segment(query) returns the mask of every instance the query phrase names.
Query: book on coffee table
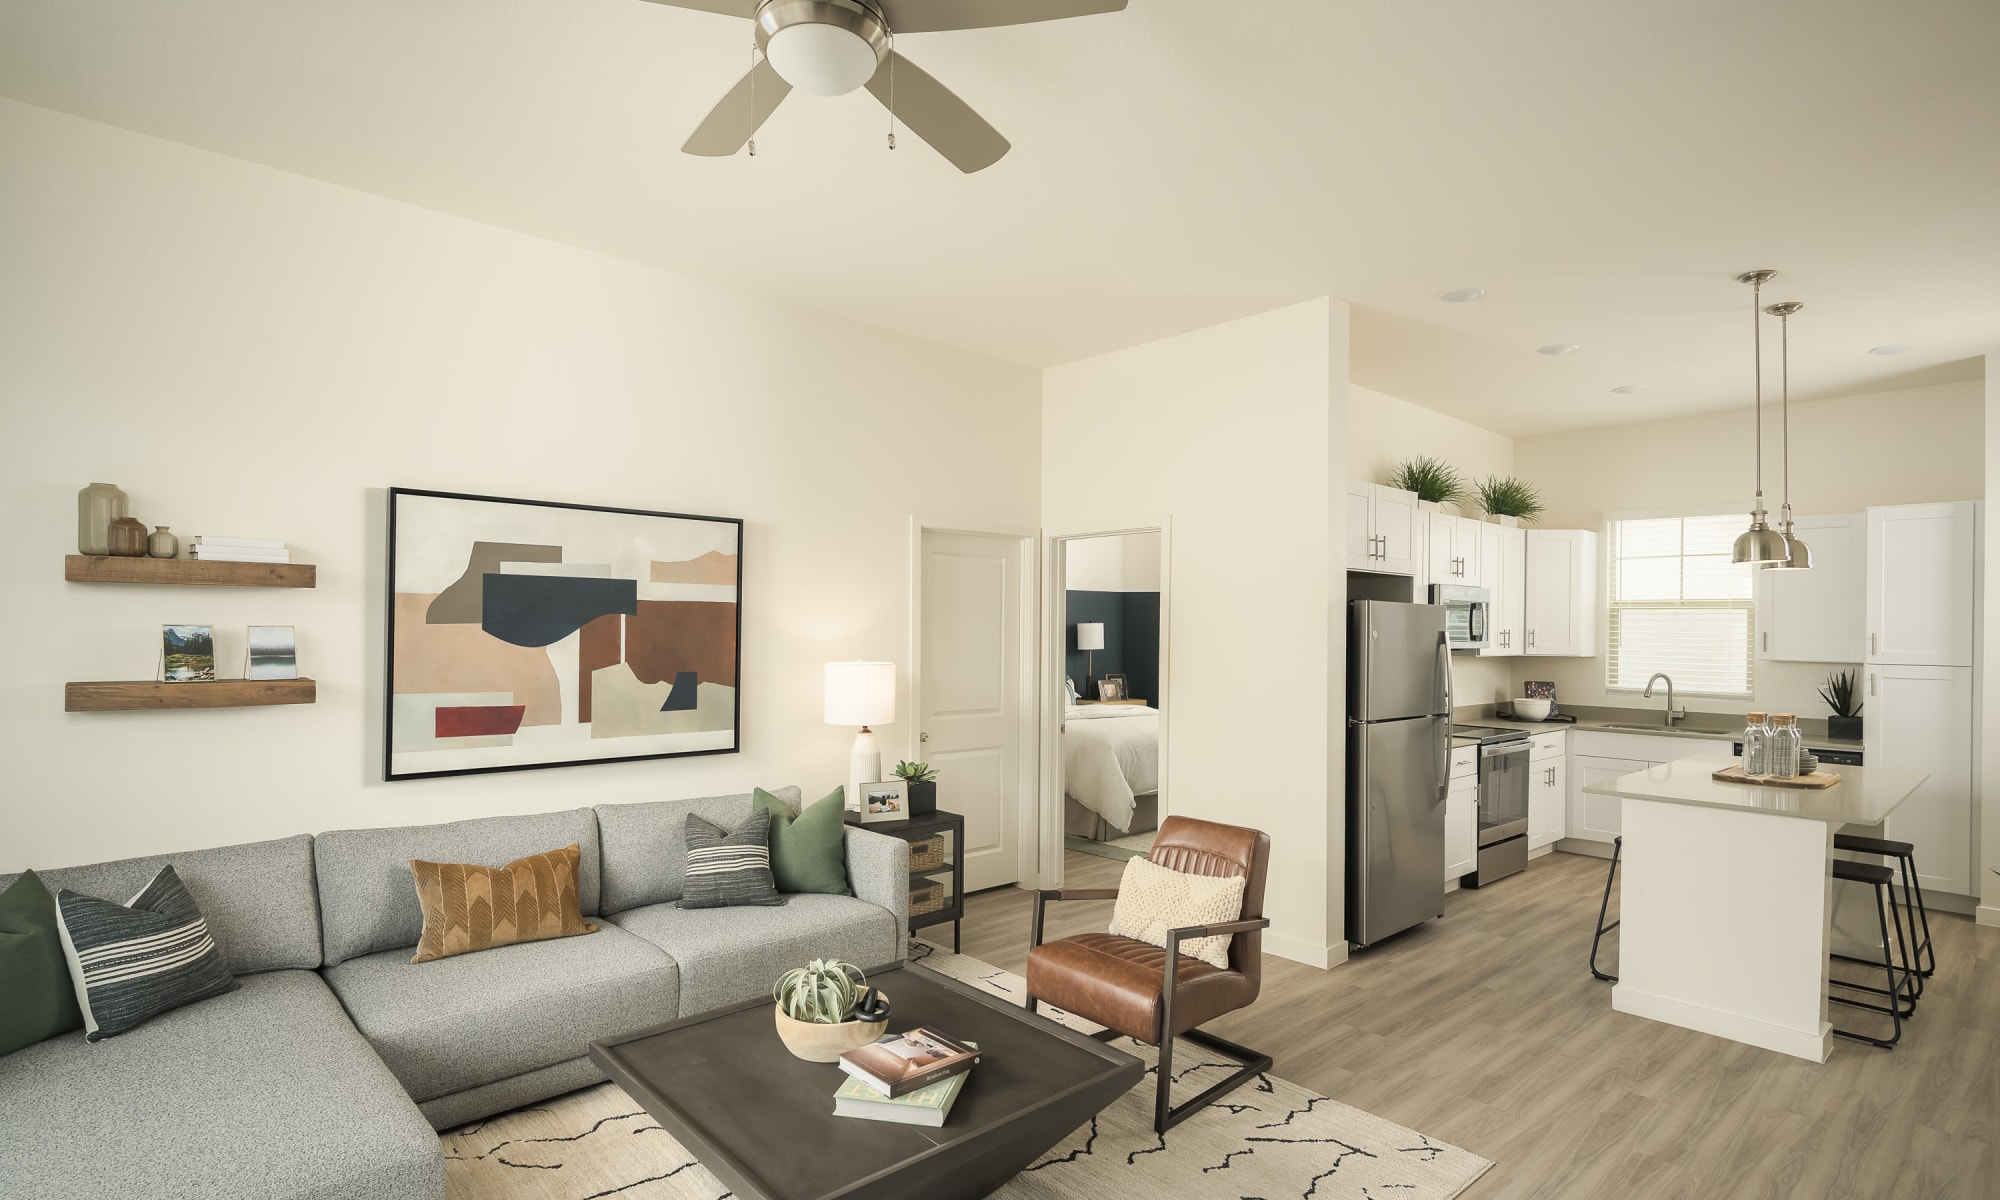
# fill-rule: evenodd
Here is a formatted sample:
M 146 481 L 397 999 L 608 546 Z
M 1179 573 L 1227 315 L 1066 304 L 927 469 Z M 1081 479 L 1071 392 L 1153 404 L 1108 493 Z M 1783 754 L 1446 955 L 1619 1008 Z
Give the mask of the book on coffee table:
M 883 1097 L 897 1098 L 968 1071 L 980 1061 L 977 1048 L 925 1027 L 920 1027 L 845 1053 L 838 1062 L 842 1070 Z
M 946 1079 L 896 1098 L 885 1097 L 868 1085 L 855 1078 L 845 1078 L 835 1094 L 834 1116 L 837 1116 L 940 1128 L 948 1118 L 953 1104 L 969 1077 L 969 1072 L 962 1072 Z

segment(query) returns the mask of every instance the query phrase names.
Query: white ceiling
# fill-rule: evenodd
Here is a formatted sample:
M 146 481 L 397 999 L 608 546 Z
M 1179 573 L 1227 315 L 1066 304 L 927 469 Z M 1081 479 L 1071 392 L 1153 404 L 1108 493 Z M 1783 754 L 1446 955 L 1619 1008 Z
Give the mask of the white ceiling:
M 765 129 L 756 158 L 700 159 L 678 154 L 679 143 L 748 65 L 748 22 L 626 0 L 11 0 L 0 8 L 0 94 L 260 163 L 846 314 L 911 334 L 1034 365 L 1061 362 L 1325 293 L 1355 301 L 1355 381 L 1514 435 L 1747 404 L 1749 293 L 1731 277 L 1754 266 L 1783 271 L 1765 299 L 1807 302 L 1794 324 L 1794 396 L 1859 392 L 1978 376 L 1977 355 L 2000 347 L 2000 8 L 1993 0 L 1679 0 L 1664 5 L 1565 0 L 1134 0 L 1128 12 L 1044 25 L 904 37 L 898 47 L 978 107 L 1015 145 L 988 172 L 963 177 L 911 136 L 887 153 L 884 114 L 865 93 L 828 101 L 795 94 Z M 1454 307 L 1434 295 L 1462 284 L 1487 288 L 1486 301 Z M 1897 359 L 1864 353 L 1889 341 L 1917 347 Z M 1561 359 L 1533 352 L 1554 341 L 1583 346 Z

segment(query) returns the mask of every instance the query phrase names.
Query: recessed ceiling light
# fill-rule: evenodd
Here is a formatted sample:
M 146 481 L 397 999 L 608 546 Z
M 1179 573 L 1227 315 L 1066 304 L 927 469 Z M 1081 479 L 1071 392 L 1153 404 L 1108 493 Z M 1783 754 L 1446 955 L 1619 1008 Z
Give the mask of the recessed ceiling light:
M 1903 354 L 1914 348 L 1909 344 L 1886 344 L 1871 348 L 1868 352 L 1873 355 L 1888 356 Z
M 1646 391 L 1646 385 L 1627 384 L 1616 386 L 1610 390 L 1614 393 L 1624 395 L 1631 395 Z
M 1446 291 L 1439 294 L 1438 299 L 1450 303 L 1467 303 L 1482 299 L 1486 294 L 1484 289 L 1476 287 L 1464 287 Z
M 1580 347 L 1574 344 L 1560 343 L 1542 346 L 1538 350 L 1539 354 L 1554 356 L 1562 356 L 1576 352 Z

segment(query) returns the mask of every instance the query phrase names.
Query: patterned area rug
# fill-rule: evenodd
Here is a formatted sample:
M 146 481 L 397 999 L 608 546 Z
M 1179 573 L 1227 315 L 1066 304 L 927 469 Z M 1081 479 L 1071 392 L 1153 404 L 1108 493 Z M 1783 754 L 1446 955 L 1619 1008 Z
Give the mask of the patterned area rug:
M 1005 1200 L 1111 1200 L 1122 1197 L 1350 1200 L 1447 1200 L 1458 1195 L 1493 1164 L 1470 1153 L 1266 1074 L 1160 1138 L 1151 1128 L 1153 1081 L 1150 1077 L 995 1194 Z M 620 1089 L 608 1083 L 444 1134 L 449 1200 L 722 1200 L 732 1194 Z M 1024 996 L 1023 980 L 976 959 L 937 951 L 922 966 L 1011 999 Z M 1176 1101 L 1189 1098 L 1228 1065 L 1213 1054 L 1184 1041 L 1176 1046 Z M 1148 1048 L 1124 1038 L 1113 1044 L 1152 1063 L 1157 1055 Z M 1046 1007 L 1043 1011 L 1084 1032 L 1098 1026 Z

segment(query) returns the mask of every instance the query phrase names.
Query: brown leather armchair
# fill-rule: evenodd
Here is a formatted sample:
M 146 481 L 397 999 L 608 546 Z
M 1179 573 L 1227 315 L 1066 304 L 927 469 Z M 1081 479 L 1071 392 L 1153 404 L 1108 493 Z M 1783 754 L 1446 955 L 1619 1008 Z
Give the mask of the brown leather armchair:
M 1199 1029 L 1200 1025 L 1254 1002 L 1261 987 L 1261 931 L 1270 925 L 1262 913 L 1271 839 L 1260 831 L 1172 815 L 1162 823 L 1150 855 L 1151 861 L 1174 870 L 1209 876 L 1246 876 L 1241 918 L 1230 923 L 1170 929 L 1167 949 L 1109 933 L 1081 934 L 1043 945 L 1044 911 L 1048 901 L 1112 899 L 1118 889 L 1050 889 L 1036 892 L 1027 976 L 1030 1010 L 1044 1001 L 1107 1027 L 1096 1036 L 1106 1041 L 1121 1034 L 1160 1048 L 1154 1128 L 1161 1134 L 1215 1100 L 1270 1068 L 1271 1058 Z M 1229 1056 L 1245 1065 L 1179 1108 L 1170 1103 L 1174 1035 Z M 1227 970 L 1177 952 L 1181 940 L 1232 934 Z

